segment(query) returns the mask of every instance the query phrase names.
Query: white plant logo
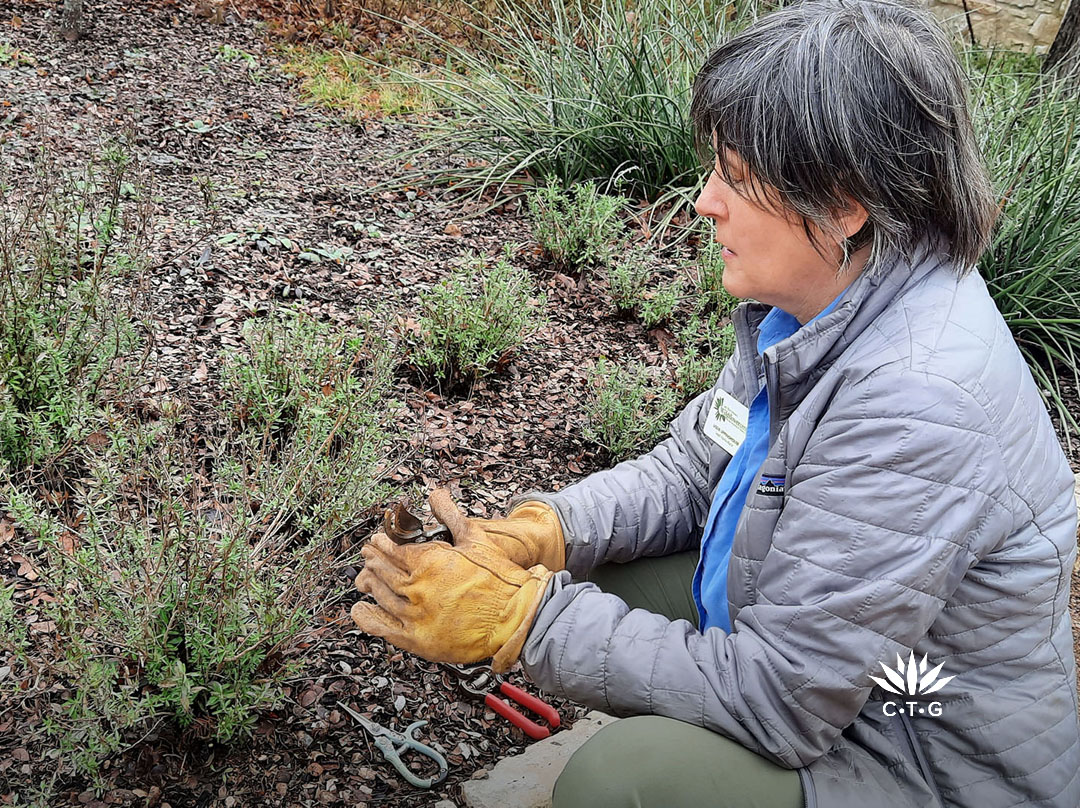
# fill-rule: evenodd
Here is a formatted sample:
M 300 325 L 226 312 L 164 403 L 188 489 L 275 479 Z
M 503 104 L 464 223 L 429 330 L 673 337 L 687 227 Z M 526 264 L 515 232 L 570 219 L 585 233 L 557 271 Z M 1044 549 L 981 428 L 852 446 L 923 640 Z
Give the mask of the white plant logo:
M 868 677 L 886 691 L 901 696 L 912 697 L 929 695 L 938 692 L 956 676 L 939 677 L 944 663 L 929 669 L 926 653 L 920 662 L 916 663 L 913 650 L 906 664 L 897 653 L 897 664 L 894 670 L 884 663 L 880 663 L 885 675 L 885 679 L 874 676 Z M 909 700 L 898 704 L 891 701 L 883 704 L 883 712 L 890 716 L 898 712 L 910 715 L 921 715 L 927 713 L 934 716 L 941 716 L 942 706 L 940 702 L 934 701 L 924 707 L 920 702 Z

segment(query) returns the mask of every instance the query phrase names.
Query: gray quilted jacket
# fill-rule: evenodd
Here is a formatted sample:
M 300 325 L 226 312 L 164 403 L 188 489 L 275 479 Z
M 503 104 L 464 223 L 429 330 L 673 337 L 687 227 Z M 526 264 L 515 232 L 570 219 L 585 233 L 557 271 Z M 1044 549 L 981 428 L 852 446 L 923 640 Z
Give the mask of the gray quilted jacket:
M 1070 471 L 1028 368 L 976 271 L 963 276 L 925 247 L 877 277 L 858 277 L 837 308 L 757 357 L 756 328 L 768 307 L 744 303 L 734 314 L 738 349 L 716 384 L 748 406 L 764 379 L 773 408 L 769 453 L 761 473 L 786 479 L 782 497 L 751 490 L 736 531 L 727 587 L 732 633 L 714 627 L 701 634 L 688 623 L 628 607 L 591 583 L 574 583 L 599 564 L 674 553 L 698 546 L 714 489 L 730 456 L 702 432 L 716 387 L 692 401 L 671 425 L 670 436 L 646 455 L 594 474 L 556 493 L 531 493 L 517 499 L 547 501 L 559 514 L 567 541 L 567 570 L 554 576 L 521 656 L 525 670 L 541 688 L 615 715 L 658 714 L 705 726 L 800 774 L 808 807 L 1080 807 L 1080 735 L 1068 595 L 1076 548 L 1076 512 Z M 894 695 L 870 680 L 912 653 L 955 678 L 931 695 Z M 911 700 L 910 717 L 896 709 Z

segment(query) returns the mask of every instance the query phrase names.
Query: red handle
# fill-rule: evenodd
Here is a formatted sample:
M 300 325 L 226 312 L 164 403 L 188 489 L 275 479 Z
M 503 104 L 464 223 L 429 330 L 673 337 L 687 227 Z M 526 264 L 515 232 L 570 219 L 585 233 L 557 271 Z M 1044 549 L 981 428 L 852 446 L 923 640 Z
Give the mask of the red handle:
M 521 729 L 532 739 L 541 740 L 548 737 L 551 731 L 548 727 L 541 726 L 528 718 L 509 704 L 490 692 L 485 697 L 485 705 Z M 502 682 L 500 688 L 501 692 L 521 705 L 530 709 L 548 721 L 552 728 L 559 728 L 560 718 L 554 708 L 510 683 Z

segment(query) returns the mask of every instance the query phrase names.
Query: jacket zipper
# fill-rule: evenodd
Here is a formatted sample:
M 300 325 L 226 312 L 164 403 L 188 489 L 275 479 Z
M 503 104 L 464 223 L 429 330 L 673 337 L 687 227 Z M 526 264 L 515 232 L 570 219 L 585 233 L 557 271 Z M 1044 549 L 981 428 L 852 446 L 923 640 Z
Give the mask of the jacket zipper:
M 904 731 L 904 736 L 920 771 L 927 784 L 933 792 L 937 805 L 944 808 L 944 803 L 920 744 L 908 717 L 905 713 L 897 708 L 896 715 Z
M 779 387 L 776 364 L 771 362 L 767 353 L 761 356 L 764 367 L 766 388 L 769 411 L 769 448 L 771 448 L 777 438 L 780 426 L 780 415 Z

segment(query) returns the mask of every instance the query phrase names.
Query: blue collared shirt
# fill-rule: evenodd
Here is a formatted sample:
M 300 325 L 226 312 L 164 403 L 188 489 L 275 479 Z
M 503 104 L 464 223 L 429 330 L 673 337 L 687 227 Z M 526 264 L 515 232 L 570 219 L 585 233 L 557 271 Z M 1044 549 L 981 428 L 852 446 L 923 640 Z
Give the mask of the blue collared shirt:
M 715 490 L 702 537 L 699 562 L 695 572 L 692 587 L 693 596 L 698 609 L 700 632 L 715 626 L 731 632 L 727 601 L 727 576 L 735 530 L 749 493 L 768 454 L 769 426 L 769 403 L 764 384 L 753 400 L 749 410 L 746 436 L 727 466 Z M 772 346 L 796 333 L 801 327 L 798 319 L 775 306 L 763 319 L 759 327 L 757 350 L 759 355 Z M 809 322 L 815 320 L 834 309 L 843 297 L 842 293 Z

